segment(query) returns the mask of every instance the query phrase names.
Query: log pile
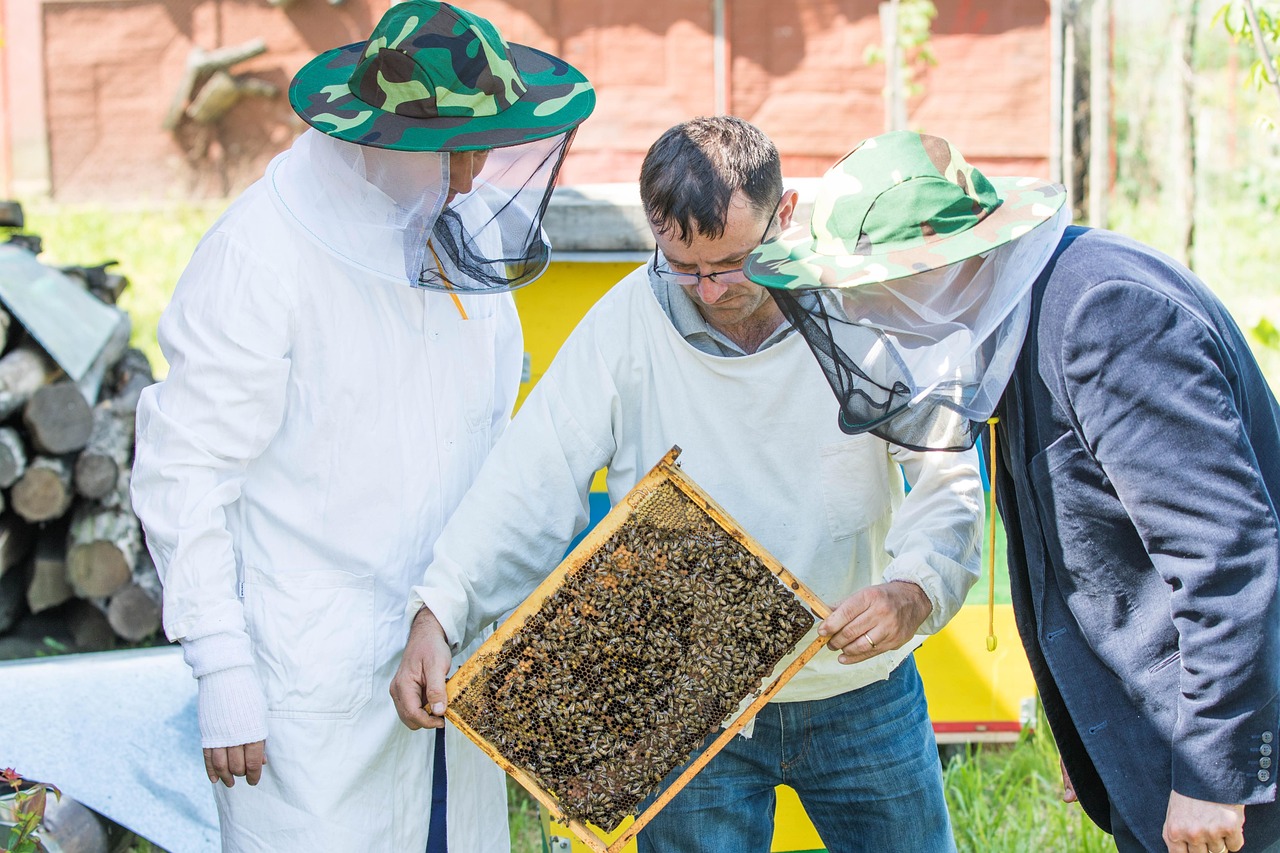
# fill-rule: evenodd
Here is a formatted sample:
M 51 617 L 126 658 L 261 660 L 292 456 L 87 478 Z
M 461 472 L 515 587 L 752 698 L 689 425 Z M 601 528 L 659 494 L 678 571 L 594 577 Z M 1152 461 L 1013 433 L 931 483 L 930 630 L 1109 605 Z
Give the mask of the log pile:
M 140 391 L 155 380 L 145 353 L 127 346 L 127 326 L 104 347 L 97 374 L 74 381 L 0 304 L 0 659 L 35 655 L 52 650 L 96 651 L 157 638 L 160 626 L 160 585 L 128 496 L 135 433 L 135 415 Z M 128 280 L 105 271 L 107 265 L 90 268 L 71 267 L 62 269 L 98 299 L 112 304 Z

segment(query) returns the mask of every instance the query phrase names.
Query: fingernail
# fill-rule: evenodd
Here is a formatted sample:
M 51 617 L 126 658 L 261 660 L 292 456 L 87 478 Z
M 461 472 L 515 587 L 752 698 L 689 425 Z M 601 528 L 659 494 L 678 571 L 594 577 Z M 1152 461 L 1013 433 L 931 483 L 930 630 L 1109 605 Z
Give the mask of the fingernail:
M 445 711 L 445 707 L 444 703 L 438 702 L 432 706 L 432 713 L 436 716 L 442 716 Z

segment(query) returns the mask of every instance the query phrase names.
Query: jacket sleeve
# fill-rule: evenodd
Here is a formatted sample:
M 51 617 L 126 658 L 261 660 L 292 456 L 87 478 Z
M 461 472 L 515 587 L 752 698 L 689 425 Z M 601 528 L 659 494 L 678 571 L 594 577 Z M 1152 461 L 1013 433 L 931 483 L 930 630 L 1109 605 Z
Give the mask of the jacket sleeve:
M 985 511 L 976 449 L 959 452 L 916 452 L 890 445 L 891 454 L 904 470 L 910 490 L 895 513 L 886 541 L 886 549 L 893 559 L 882 576 L 885 581 L 909 581 L 921 586 L 932 605 L 931 613 L 917 631 L 922 635 L 939 632 L 962 606 L 969 590 L 978 579 L 983 525 Z
M 247 679 L 252 662 L 238 590 L 235 551 L 227 523 L 228 507 L 239 497 L 247 466 L 268 445 L 282 421 L 289 368 L 289 307 L 280 290 L 279 279 L 225 235 L 214 233 L 201 242 L 159 324 L 158 337 L 170 369 L 164 381 L 145 390 L 138 408 L 138 442 L 131 486 L 134 507 L 142 523 L 162 582 L 165 631 L 171 640 L 180 640 L 195 675 L 201 679 L 202 729 L 206 747 L 250 742 L 265 735 L 265 711 L 257 682 Z M 204 688 L 216 682 L 243 699 L 253 721 L 233 709 L 238 704 L 227 690 L 219 691 L 224 701 L 213 701 Z M 205 706 L 222 722 L 205 726 Z M 233 670 L 237 673 L 204 682 L 205 677 Z
M 438 618 L 454 651 L 466 647 L 481 630 L 518 605 L 556 567 L 574 535 L 584 529 L 589 517 L 588 493 L 594 473 L 609 463 L 615 452 L 612 421 L 618 391 L 606 364 L 593 344 L 586 319 L 564 345 L 488 457 L 477 478 L 442 531 L 421 585 L 412 588 L 409 604 L 410 613 L 425 605 Z
M 1114 281 L 1091 287 L 1078 301 L 1064 326 L 1061 365 L 1067 398 L 1087 450 L 1094 455 L 1134 525 L 1155 568 L 1171 591 L 1171 612 L 1150 617 L 1171 619 L 1178 634 L 1181 669 L 1172 769 L 1173 788 L 1184 795 L 1219 802 L 1248 804 L 1273 800 L 1276 783 L 1258 778 L 1256 758 L 1246 755 L 1262 732 L 1275 730 L 1280 667 L 1277 643 L 1277 578 L 1280 566 L 1277 520 L 1249 440 L 1233 387 L 1236 377 L 1230 365 L 1231 344 L 1186 307 L 1139 283 Z

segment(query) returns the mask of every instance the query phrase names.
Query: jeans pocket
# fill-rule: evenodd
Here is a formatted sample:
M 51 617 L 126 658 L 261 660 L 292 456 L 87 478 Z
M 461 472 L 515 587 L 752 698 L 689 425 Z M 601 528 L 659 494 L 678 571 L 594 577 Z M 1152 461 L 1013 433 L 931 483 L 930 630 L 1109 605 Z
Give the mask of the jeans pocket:
M 373 612 L 374 578 L 335 570 L 272 573 L 246 566 L 245 609 L 248 628 L 254 644 L 270 716 L 321 719 L 351 717 L 371 699 L 374 664 Z

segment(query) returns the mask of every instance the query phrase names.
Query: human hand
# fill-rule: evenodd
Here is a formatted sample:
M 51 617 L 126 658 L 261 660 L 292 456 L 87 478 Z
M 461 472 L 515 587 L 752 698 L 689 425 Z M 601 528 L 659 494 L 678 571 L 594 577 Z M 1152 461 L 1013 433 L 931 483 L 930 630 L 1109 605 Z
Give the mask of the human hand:
M 234 787 L 234 777 L 238 776 L 245 777 L 249 785 L 258 785 L 263 767 L 268 763 L 265 752 L 265 740 L 259 740 L 251 743 L 219 748 L 205 748 L 203 752 L 206 771 L 211 783 L 222 782 L 227 788 Z
M 1169 853 L 1220 853 L 1240 850 L 1243 845 L 1244 805 L 1224 804 L 1195 799 L 1171 790 L 1163 831 L 1163 837 Z
M 819 627 L 819 635 L 829 637 L 828 648 L 841 652 L 839 662 L 845 664 L 860 662 L 892 649 L 899 648 L 908 642 L 931 612 L 933 606 L 922 589 L 915 583 L 904 581 L 890 581 L 859 590 L 838 605 Z
M 1060 767 L 1063 787 L 1062 800 L 1065 803 L 1077 802 L 1078 798 L 1064 762 L 1060 759 Z
M 443 727 L 446 702 L 445 678 L 451 663 L 452 655 L 443 628 L 429 609 L 423 606 L 414 617 L 408 641 L 396 674 L 391 683 L 390 693 L 402 722 L 411 730 Z

